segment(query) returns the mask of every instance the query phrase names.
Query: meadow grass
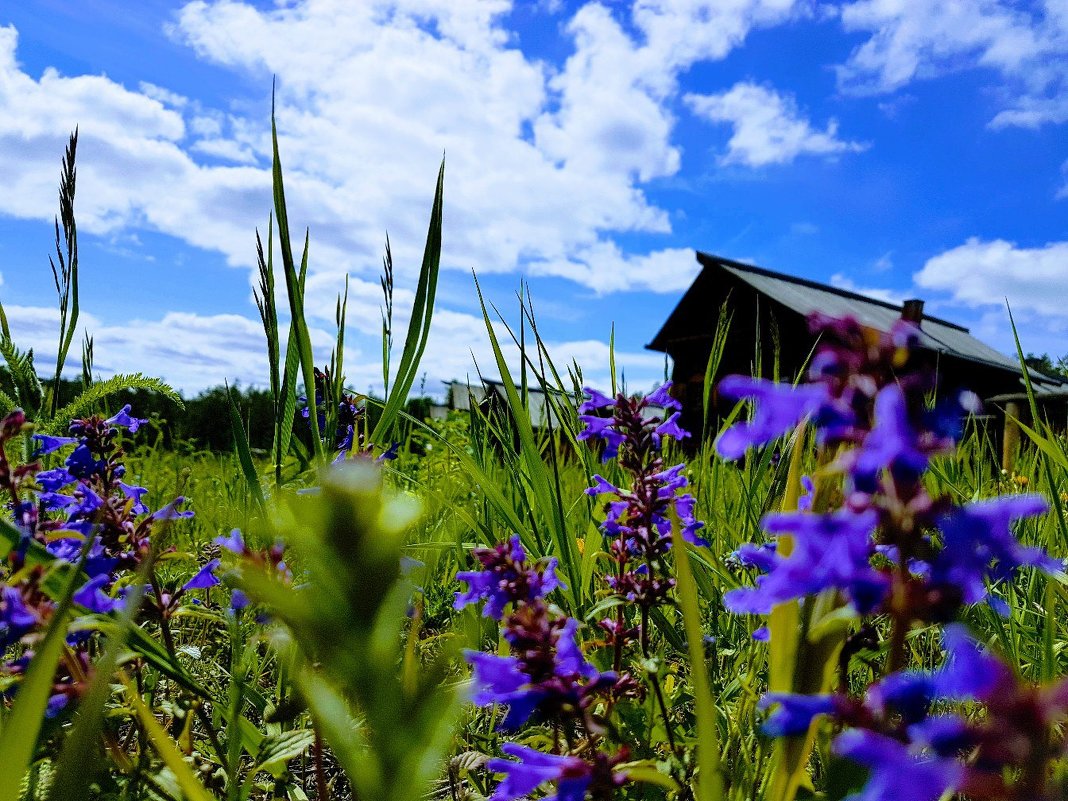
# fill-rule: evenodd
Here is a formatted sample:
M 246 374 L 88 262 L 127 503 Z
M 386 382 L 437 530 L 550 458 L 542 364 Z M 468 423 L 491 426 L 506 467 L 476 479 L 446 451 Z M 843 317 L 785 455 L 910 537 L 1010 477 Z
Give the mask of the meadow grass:
M 276 148 L 274 213 L 260 261 L 260 309 L 272 366 L 273 441 L 265 457 L 253 454 L 231 397 L 234 451 L 221 454 L 169 446 L 151 425 L 125 438 L 127 483 L 148 488 L 145 504 L 155 510 L 181 495 L 196 516 L 160 524 L 140 565 L 116 581 L 133 593 L 154 585 L 144 609 L 67 614 L 80 571 L 33 544 L 25 558 L 43 569 L 42 585 L 58 606 L 51 633 L 32 645 L 57 661 L 43 670 L 0 678 L 11 699 L 0 705 L 0 801 L 72 799 L 415 799 L 488 797 L 496 784 L 486 764 L 512 738 L 499 732 L 500 711 L 462 702 L 468 671 L 461 648 L 507 653 L 499 622 L 454 605 L 457 572 L 472 567 L 471 551 L 517 536 L 531 558 L 553 557 L 564 585 L 552 594 L 552 613 L 577 618 L 588 657 L 604 669 L 611 659 L 596 623 L 622 602 L 603 581 L 610 567 L 602 503 L 585 493 L 595 473 L 622 487 L 628 476 L 581 437 L 582 367 L 554 365 L 523 292 L 518 330 L 509 331 L 520 352 L 519 370 L 511 370 L 485 304 L 486 331 L 505 390 L 504 408 L 451 413 L 444 422 L 414 419 L 403 411 L 429 332 L 441 243 L 443 173 L 439 173 L 412 321 L 397 362 L 390 366 L 391 321 L 383 318 L 386 399 L 357 397 L 344 390 L 344 295 L 339 297 L 336 346 L 321 374 L 313 358 L 302 306 L 307 260 L 294 257 Z M 760 522 L 770 512 L 796 506 L 800 475 L 818 475 L 827 461 L 808 430 L 801 429 L 733 464 L 718 457 L 709 438 L 690 452 L 664 440 L 664 464 L 684 463 L 708 547 L 673 549 L 677 592 L 650 612 L 649 646 L 631 666 L 648 692 L 615 704 L 612 737 L 627 745 L 631 782 L 617 792 L 620 799 L 842 799 L 857 779 L 830 751 L 831 726 L 818 727 L 797 789 L 780 790 L 781 755 L 760 730 L 758 703 L 778 667 L 766 644 L 752 637 L 762 619 L 729 613 L 723 595 L 752 581 L 730 557 L 744 543 L 765 541 Z M 1010 474 L 1002 473 L 985 432 L 971 427 L 954 453 L 934 458 L 925 479 L 930 494 L 960 503 L 1028 492 L 1051 499 L 1052 512 L 1020 523 L 1018 538 L 1062 558 L 1068 554 L 1068 526 L 1062 504 L 1068 477 L 1068 448 L 1062 436 L 1039 424 Z M 1009 605 L 1006 617 L 984 603 L 966 609 L 963 619 L 1029 680 L 1047 681 L 1065 676 L 1064 578 L 1026 570 L 991 590 Z M 13 340 L 1 311 L 3 353 L 11 382 L 0 403 L 26 408 L 38 431 L 63 431 L 63 414 L 106 412 L 110 397 L 127 385 L 167 391 L 165 385 L 139 376 L 93 381 L 90 344 L 83 350 L 84 395 L 62 409 Z M 78 711 L 46 716 L 47 690 L 64 651 L 61 625 L 70 619 L 89 632 L 100 676 L 88 678 Z M 58 284 L 64 313 L 58 375 L 77 319 L 77 245 L 73 219 L 72 143 Z M 356 415 L 347 448 L 377 455 L 395 444 L 396 458 L 375 467 L 360 458 L 350 472 L 320 470 L 334 453 L 333 433 L 346 412 Z M 858 649 L 843 672 L 857 691 L 878 677 L 889 647 L 888 621 L 878 619 L 871 649 Z M 917 627 L 905 639 L 907 665 L 929 669 L 941 653 L 936 631 Z M 275 225 L 293 325 L 283 350 L 274 296 Z M 218 557 L 225 583 L 184 595 L 183 584 Z M 532 424 L 529 388 L 540 388 L 552 412 L 547 426 Z M 560 729 L 534 726 L 521 734 L 527 744 L 557 747 Z M 311 436 L 301 429 L 299 383 L 325 412 L 307 417 Z M 20 532 L 5 520 L 0 539 L 5 558 L 19 549 Z M 13 463 L 30 456 L 31 442 L 21 433 L 6 444 Z M 241 530 L 245 548 L 235 560 L 217 540 Z M 721 347 L 713 346 L 703 397 L 711 398 Z M 392 271 L 388 256 L 383 300 L 392 315 Z M 0 580 L 25 579 L 20 563 L 10 561 Z M 253 599 L 249 610 L 232 600 L 235 588 Z M 722 315 L 717 341 L 722 341 L 730 321 Z M 720 425 L 745 413 L 741 403 Z

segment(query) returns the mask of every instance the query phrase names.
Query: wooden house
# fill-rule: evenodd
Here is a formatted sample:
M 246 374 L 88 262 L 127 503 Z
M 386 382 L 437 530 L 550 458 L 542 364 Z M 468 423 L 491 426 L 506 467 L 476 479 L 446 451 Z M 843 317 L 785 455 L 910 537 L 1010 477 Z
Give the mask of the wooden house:
M 1020 363 L 972 336 L 966 327 L 924 313 L 924 301 L 915 298 L 899 305 L 823 284 L 699 252 L 695 253 L 702 270 L 647 348 L 670 355 L 674 364 L 672 377 L 684 407 L 682 424 L 694 432 L 702 430 L 703 383 L 723 308 L 731 318 L 716 376 L 737 373 L 793 380 L 804 368 L 816 342 L 808 328 L 807 317 L 815 312 L 837 317 L 852 316 L 863 325 L 885 332 L 902 316 L 915 322 L 921 330 L 920 346 L 937 372 L 939 388 L 969 388 L 983 398 L 992 433 L 998 438 L 1007 462 L 1011 462 L 1020 434 L 1012 419 L 1029 419 Z M 1044 413 L 1062 427 L 1068 417 L 1068 382 L 1031 371 L 1031 378 Z

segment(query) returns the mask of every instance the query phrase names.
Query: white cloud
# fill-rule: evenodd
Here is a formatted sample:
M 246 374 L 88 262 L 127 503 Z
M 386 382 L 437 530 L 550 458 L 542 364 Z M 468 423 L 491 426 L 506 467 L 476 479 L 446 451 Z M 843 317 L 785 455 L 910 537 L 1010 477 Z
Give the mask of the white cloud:
M 842 140 L 837 137 L 837 121 L 831 119 L 824 131 L 816 130 L 804 116 L 792 96 L 780 94 L 769 88 L 748 82 L 739 82 L 725 92 L 712 95 L 687 94 L 684 99 L 694 113 L 710 121 L 730 124 L 733 130 L 726 153 L 720 158 L 722 164 L 740 164 L 753 167 L 787 163 L 804 154 L 832 155 L 844 152 L 859 152 L 867 148 L 867 144 Z
M 859 285 L 850 277 L 843 273 L 834 273 L 830 279 L 830 284 L 835 287 L 896 305 L 901 305 L 907 296 L 899 291 L 885 288 L 868 287 Z
M 139 372 L 161 378 L 189 396 L 206 387 L 226 382 L 263 387 L 267 378 L 267 363 L 263 332 L 259 322 L 234 314 L 202 315 L 170 311 L 157 318 L 134 319 L 111 325 L 90 314 L 82 313 L 77 340 L 87 332 L 94 338 L 94 372 L 104 377 L 119 373 Z M 427 393 L 440 397 L 444 381 L 476 375 L 479 368 L 489 377 L 497 377 L 497 367 L 482 318 L 438 308 L 421 367 Z M 59 315 L 53 307 L 5 306 L 15 344 L 21 349 L 33 348 L 39 370 L 46 373 L 55 359 Z M 583 369 L 587 381 L 595 386 L 607 386 L 610 382 L 608 345 L 604 341 L 551 339 L 545 343 L 551 358 L 564 375 L 574 359 Z M 380 344 L 366 336 L 347 338 L 345 371 L 354 390 L 381 392 Z M 643 386 L 662 377 L 663 356 L 656 353 L 616 351 L 617 368 Z M 494 330 L 511 371 L 517 375 L 520 365 L 519 352 L 502 323 L 496 321 Z M 377 308 L 373 319 L 363 315 L 368 309 L 350 308 L 349 324 L 358 332 L 377 334 Z M 312 344 L 317 353 L 328 353 L 334 345 L 334 333 L 312 325 Z M 68 357 L 67 372 L 73 375 L 78 369 L 77 353 Z M 402 337 L 408 321 L 398 319 L 396 329 Z
M 377 335 L 377 277 L 384 231 L 391 233 L 399 285 L 408 285 L 420 261 L 436 168 L 446 153 L 444 269 L 560 276 L 602 293 L 618 290 L 673 292 L 687 286 L 695 270 L 691 252 L 666 249 L 639 256 L 623 252 L 616 235 L 670 230 L 668 215 L 646 197 L 644 183 L 679 170 L 679 151 L 672 141 L 678 75 L 697 61 L 724 58 L 755 27 L 775 24 L 798 13 L 795 0 L 638 0 L 630 7 L 584 4 L 561 27 L 574 51 L 559 67 L 525 56 L 503 23 L 509 0 L 461 3 L 444 0 L 315 0 L 263 6 L 221 0 L 188 3 L 176 14 L 170 34 L 202 59 L 263 86 L 261 96 L 236 98 L 228 109 L 205 108 L 199 100 L 147 82 L 128 87 L 103 75 L 64 75 L 53 68 L 32 76 L 18 63 L 15 27 L 0 29 L 0 214 L 50 222 L 55 212 L 55 173 L 68 131 L 80 124 L 78 210 L 80 231 L 120 242 L 140 231 L 158 231 L 224 256 L 231 266 L 253 267 L 253 229 L 263 226 L 271 206 L 268 86 L 277 74 L 279 133 L 292 226 L 311 229 L 310 311 L 315 325 L 327 325 L 345 274 L 353 275 L 354 381 L 375 381 L 377 351 L 366 338 Z M 251 380 L 259 333 L 253 317 L 161 313 L 133 324 L 94 320 L 100 367 L 151 372 L 161 364 L 186 389 L 214 383 L 222 376 Z M 447 376 L 468 362 L 472 317 L 440 307 L 427 363 Z M 644 370 L 660 357 L 631 354 Z M 174 343 L 173 330 L 189 330 L 188 342 Z M 560 341 L 561 352 L 592 350 Z M 210 369 L 196 372 L 194 351 Z
M 871 268 L 872 271 L 878 273 L 883 273 L 892 270 L 894 265 L 892 258 L 893 254 L 891 250 L 882 255 L 872 263 Z
M 845 91 L 863 94 L 892 92 L 917 79 L 927 79 L 962 69 L 986 68 L 1006 79 L 1004 108 L 991 121 L 992 127 L 1031 126 L 1068 121 L 1068 6 L 1058 0 L 1048 0 L 1034 11 L 1000 0 L 859 0 L 842 6 L 840 17 L 845 31 L 867 33 L 871 36 L 853 50 L 845 64 L 837 68 L 839 85 Z
M 1068 319 L 1068 242 L 1055 242 L 1033 248 L 1023 248 L 1004 240 L 983 241 L 972 237 L 961 245 L 931 258 L 913 278 L 917 286 L 948 292 L 956 303 L 975 308 L 998 306 L 1003 307 L 1007 298 L 1016 314 L 1024 315 L 1035 314 L 1050 318 Z
M 621 287 L 654 292 L 677 292 L 688 288 L 700 270 L 693 249 L 671 248 L 644 255 L 627 255 L 614 243 L 601 243 L 578 252 L 570 260 L 558 262 L 536 262 L 530 265 L 532 275 L 566 276 L 592 287 L 599 294 L 608 294 Z

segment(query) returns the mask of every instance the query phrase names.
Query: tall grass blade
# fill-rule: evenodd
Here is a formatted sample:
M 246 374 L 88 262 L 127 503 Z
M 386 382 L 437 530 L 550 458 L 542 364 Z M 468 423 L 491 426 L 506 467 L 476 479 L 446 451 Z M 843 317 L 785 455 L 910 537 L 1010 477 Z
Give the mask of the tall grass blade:
M 285 458 L 290 454 L 297 401 L 296 387 L 299 369 L 299 354 L 297 346 L 295 329 L 290 325 L 288 336 L 281 391 L 282 403 L 281 414 L 276 419 L 275 448 L 276 482 L 280 487 L 282 480 L 282 468 Z M 299 289 L 303 295 L 307 274 L 309 241 L 306 235 L 298 281 Z
M 442 245 L 442 227 L 444 158 L 439 168 L 429 227 L 409 325 L 395 379 L 384 405 L 382 414 L 370 436 L 372 442 L 381 445 L 388 436 L 405 402 L 416 377 L 421 359 L 427 343 L 435 300 Z
M 184 756 L 158 722 L 150 709 L 145 705 L 137 691 L 128 678 L 122 675 L 121 680 L 126 690 L 127 698 L 155 751 L 163 762 L 172 772 L 187 801 L 216 801 L 197 778 L 189 764 L 185 761 Z
M 230 388 L 227 384 L 225 388 L 227 397 L 229 414 L 234 444 L 235 452 L 242 470 L 246 483 L 258 509 L 262 512 L 265 508 L 265 501 L 242 418 Z
M 1017 423 L 1039 447 L 1045 457 L 1042 462 L 1050 497 L 1061 538 L 1062 548 L 1068 543 L 1068 521 L 1065 517 L 1062 501 L 1051 465 L 1051 460 L 1057 462 L 1063 470 L 1068 471 L 1068 456 L 1062 448 L 1054 446 L 1053 441 L 1061 442 L 1052 437 L 1043 437 L 1017 421 Z M 1056 594 L 1052 588 L 1052 579 L 1047 577 L 1046 606 L 1043 617 L 1043 651 L 1042 676 L 1043 680 L 1052 680 L 1058 673 L 1057 659 L 1054 645 L 1057 625 Z M 1036 429 L 1042 428 L 1043 422 L 1011 309 L 1006 299 L 1006 304 L 1018 358 L 1021 368 L 1032 417 Z
M 695 795 L 696 801 L 720 801 L 723 797 L 723 777 L 720 771 L 720 749 L 718 733 L 718 714 L 717 705 L 711 689 L 705 651 L 698 592 L 690 562 L 692 548 L 680 534 L 682 526 L 676 513 L 672 510 L 672 541 L 674 550 L 678 592 L 691 669 L 690 673 L 695 702 L 697 741 L 697 762 L 699 770 Z
M 528 407 L 523 404 L 496 335 L 477 278 L 475 284 L 487 334 L 504 388 L 512 422 L 520 443 L 519 456 L 525 473 L 526 485 L 533 498 L 542 523 L 548 527 L 556 555 L 568 576 L 569 593 L 575 605 L 575 614 L 581 616 L 585 603 L 586 588 L 581 584 L 581 562 L 573 533 L 567 528 L 561 497 L 552 488 L 560 486 L 553 479 L 543 459 L 535 437 Z
M 46 715 L 46 710 L 56 671 L 66 643 L 68 616 L 72 603 L 72 597 L 83 575 L 79 566 L 68 570 L 62 593 L 58 599 L 42 643 L 37 649 L 19 686 L 11 713 L 7 716 L 0 737 L 0 801 L 19 801 L 22 783 L 33 757 L 41 727 Z M 90 538 L 82 550 L 82 559 L 93 542 Z
M 793 692 L 801 635 L 800 609 L 797 600 L 774 606 L 768 620 L 769 637 L 769 691 L 775 693 Z M 803 737 L 779 739 L 775 745 L 775 770 L 770 796 L 771 801 L 792 801 L 804 778 L 807 764 L 814 742 L 814 727 L 810 727 L 810 732 Z M 804 449 L 804 422 L 795 431 L 792 444 L 786 486 L 781 508 L 784 512 L 797 510 L 801 487 L 801 459 Z M 777 552 L 788 558 L 793 548 L 793 538 L 787 535 L 779 535 Z
M 94 666 L 92 678 L 88 690 L 79 702 L 77 716 L 56 763 L 54 775 L 49 790 L 48 801 L 78 801 L 90 797 L 89 785 L 95 779 L 99 769 L 100 740 L 105 718 L 105 705 L 111 694 L 111 683 L 135 615 L 141 605 L 145 583 L 150 579 L 152 559 L 143 561 L 137 580 L 126 597 L 122 612 L 118 615 L 115 628 L 108 638 L 106 649 Z
M 276 120 L 272 104 L 272 137 L 273 159 L 272 168 L 274 204 L 290 309 L 291 341 L 296 345 L 308 403 L 312 411 L 308 418 L 312 433 L 313 452 L 320 462 L 324 457 L 324 449 L 317 415 L 315 411 L 316 401 L 315 368 L 309 332 L 304 312 L 304 293 L 294 261 L 284 191 L 283 175 L 279 151 Z M 306 231 L 305 246 L 305 258 L 307 255 L 309 238 Z

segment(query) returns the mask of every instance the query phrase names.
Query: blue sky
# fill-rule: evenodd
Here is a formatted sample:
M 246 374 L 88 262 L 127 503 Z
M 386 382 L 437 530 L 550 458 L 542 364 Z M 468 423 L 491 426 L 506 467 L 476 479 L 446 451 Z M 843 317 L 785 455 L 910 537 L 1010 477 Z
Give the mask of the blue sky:
M 446 157 L 444 267 L 426 370 L 426 390 L 491 364 L 470 272 L 513 324 L 521 282 L 529 282 L 542 334 L 559 363 L 577 360 L 591 383 L 608 381 L 608 337 L 614 321 L 618 359 L 632 385 L 643 387 L 663 376 L 663 357 L 643 349 L 695 276 L 694 248 L 892 299 L 923 297 L 930 312 L 963 323 L 996 347 L 1012 350 L 1004 303 L 1009 297 L 1028 351 L 1068 354 L 1068 9 L 1063 1 L 921 0 L 641 0 L 594 3 L 427 0 L 310 0 L 284 3 L 140 2 L 135 8 L 118 0 L 34 0 L 0 6 L 0 294 L 18 343 L 49 359 L 56 328 L 49 264 L 60 157 L 70 128 L 81 126 L 78 196 L 85 329 L 95 337 L 98 371 L 140 371 L 163 376 L 189 393 L 225 380 L 262 384 L 266 374 L 260 326 L 252 299 L 255 227 L 265 228 L 270 206 L 269 112 L 272 75 L 277 77 L 278 120 L 292 224 L 311 229 L 310 313 L 321 360 L 328 356 L 336 294 L 351 276 L 349 384 L 364 391 L 379 382 L 379 273 L 385 233 L 394 247 L 400 314 L 414 286 L 438 161 Z

